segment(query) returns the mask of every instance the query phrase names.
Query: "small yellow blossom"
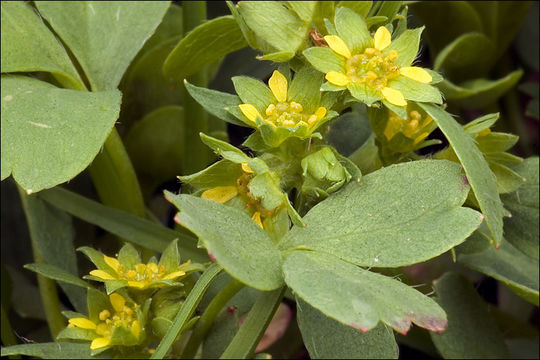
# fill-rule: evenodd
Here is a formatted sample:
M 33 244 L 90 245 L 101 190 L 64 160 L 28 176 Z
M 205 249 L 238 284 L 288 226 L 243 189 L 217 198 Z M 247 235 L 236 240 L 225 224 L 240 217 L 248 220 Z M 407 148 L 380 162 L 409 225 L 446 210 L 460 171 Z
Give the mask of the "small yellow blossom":
M 257 109 L 251 104 L 240 104 L 239 107 L 243 114 L 247 118 L 255 124 L 258 117 L 274 127 L 293 127 L 301 125 L 311 128 L 325 116 L 328 110 L 324 107 L 318 107 L 314 113 L 305 113 L 303 104 L 293 101 L 287 101 L 288 95 L 288 82 L 285 76 L 276 70 L 268 81 L 269 87 L 276 101 L 267 106 L 264 113 L 265 116 L 261 115 Z
M 114 312 L 113 314 L 107 309 L 102 310 L 99 314 L 99 319 L 96 323 L 84 317 L 69 319 L 69 323 L 68 327 L 72 327 L 94 331 L 97 337 L 92 340 L 90 347 L 93 350 L 101 349 L 108 346 L 113 345 L 111 340 L 113 333 L 116 328 L 122 327 L 129 330 L 138 340 L 141 334 L 141 325 L 137 315 L 138 304 L 134 304 L 133 306 L 127 305 L 124 297 L 116 293 L 112 293 L 109 297 Z
M 401 91 L 391 87 L 390 81 L 402 76 L 423 83 L 430 83 L 432 79 L 431 75 L 425 70 L 419 67 L 400 67 L 393 62 L 399 55 L 396 50 L 384 51 L 391 45 L 391 35 L 386 27 L 382 26 L 377 29 L 373 39 L 373 47 L 367 47 L 361 52 L 357 53 L 353 53 L 342 39 L 335 35 L 329 35 L 324 37 L 330 48 L 337 54 L 345 58 L 345 72 L 329 71 L 325 77 L 330 83 L 339 86 L 345 86 L 350 83 L 365 84 L 378 92 L 390 103 L 397 106 L 406 106 L 407 102 L 404 97 Z

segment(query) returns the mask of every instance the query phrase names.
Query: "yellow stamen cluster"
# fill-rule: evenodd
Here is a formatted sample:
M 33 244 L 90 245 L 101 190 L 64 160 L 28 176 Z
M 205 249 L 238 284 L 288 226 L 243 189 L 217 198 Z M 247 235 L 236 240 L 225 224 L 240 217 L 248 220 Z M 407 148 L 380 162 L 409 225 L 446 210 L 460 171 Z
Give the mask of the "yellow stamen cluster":
M 384 132 L 385 137 L 390 140 L 398 133 L 402 133 L 407 137 L 414 140 L 415 145 L 424 139 L 429 135 L 429 132 L 425 130 L 433 120 L 430 116 L 423 117 L 417 110 L 411 110 L 406 118 L 402 118 L 393 112 L 390 112 L 389 119 Z
M 399 67 L 392 62 L 397 58 L 398 55 L 396 50 L 391 50 L 388 56 L 384 56 L 381 51 L 375 48 L 366 48 L 363 53 L 351 56 L 346 62 L 346 74 L 350 81 L 357 83 L 364 83 L 373 88 L 380 91 L 387 86 L 389 80 L 396 79 L 399 75 Z
M 69 323 L 68 327 L 76 327 L 89 330 L 94 330 L 96 334 L 100 336 L 92 341 L 91 345 L 91 349 L 97 349 L 105 347 L 111 344 L 112 335 L 115 329 L 119 327 L 123 327 L 129 330 L 138 339 L 141 331 L 141 325 L 137 317 L 136 311 L 138 306 L 136 303 L 131 307 L 126 304 L 125 298 L 118 294 L 114 293 L 110 295 L 110 301 L 115 313 L 111 314 L 109 310 L 105 309 L 100 312 L 98 317 L 100 321 L 96 323 L 86 318 L 75 318 L 69 319 Z

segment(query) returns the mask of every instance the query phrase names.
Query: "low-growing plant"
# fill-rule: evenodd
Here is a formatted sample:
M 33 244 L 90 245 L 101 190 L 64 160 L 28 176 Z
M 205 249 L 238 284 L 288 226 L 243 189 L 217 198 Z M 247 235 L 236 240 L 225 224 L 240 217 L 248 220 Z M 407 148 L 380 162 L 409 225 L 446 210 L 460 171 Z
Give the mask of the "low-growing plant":
M 2 193 L 8 200 L 2 203 L 2 270 L 2 356 L 56 358 L 384 358 L 427 356 L 447 358 L 503 358 L 538 357 L 539 234 L 537 133 L 538 119 L 538 2 L 311 1 L 167 2 L 34 1 L 2 3 Z M 514 89 L 525 73 L 528 77 L 519 87 L 531 100 Z M 37 285 L 21 267 L 37 274 Z

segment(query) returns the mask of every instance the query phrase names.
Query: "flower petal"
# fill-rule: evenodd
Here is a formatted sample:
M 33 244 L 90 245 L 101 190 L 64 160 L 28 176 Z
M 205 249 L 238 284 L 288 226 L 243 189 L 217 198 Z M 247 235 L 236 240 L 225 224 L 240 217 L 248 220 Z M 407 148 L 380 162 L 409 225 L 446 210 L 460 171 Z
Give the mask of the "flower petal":
M 104 280 L 114 280 L 117 279 L 108 273 L 102 270 L 93 270 L 88 274 L 95 276 Z
M 269 87 L 274 95 L 278 102 L 285 102 L 287 98 L 287 94 L 288 86 L 287 80 L 283 74 L 276 70 L 275 69 L 272 75 L 268 82 Z
M 247 163 L 241 163 L 241 167 L 244 172 L 252 174 L 253 173 L 254 173 L 252 169 L 251 169 Z
M 433 79 L 431 75 L 424 69 L 420 67 L 401 67 L 399 70 L 401 75 L 402 75 L 416 81 L 423 83 L 431 83 Z
M 260 212 L 257 211 L 253 214 L 252 219 L 252 220 L 256 222 L 262 229 L 263 227 L 263 225 L 261 220 L 261 216 Z
M 326 114 L 327 113 L 327 109 L 324 107 L 319 107 L 316 111 L 314 115 L 316 115 L 317 120 L 319 120 L 323 118 Z
M 351 57 L 351 53 L 348 47 L 344 41 L 339 37 L 335 35 L 326 35 L 328 36 L 324 36 L 325 41 L 327 42 L 329 46 L 334 52 L 347 58 L 347 59 Z
M 223 204 L 228 201 L 235 197 L 238 193 L 237 186 L 219 186 L 205 191 L 200 195 L 204 199 L 215 201 Z
M 169 274 L 168 274 L 161 279 L 164 280 L 172 280 L 180 276 L 186 275 L 184 271 L 176 271 Z
M 120 264 L 118 260 L 115 258 L 104 255 L 104 260 L 107 264 L 108 265 L 118 273 L 119 267 L 120 269 Z
M 68 320 L 69 324 L 71 324 L 79 328 L 84 329 L 95 330 L 97 326 L 95 323 L 90 320 L 86 318 L 72 318 Z
M 388 87 L 386 87 L 381 90 L 382 94 L 387 101 L 394 105 L 399 106 L 404 106 L 408 105 L 401 91 Z
M 90 346 L 90 349 L 93 350 L 102 348 L 107 346 L 111 343 L 111 339 L 110 338 L 100 337 L 102 338 L 97 338 L 93 340 Z
M 109 296 L 111 304 L 115 310 L 117 312 L 121 312 L 123 309 L 125 305 L 125 298 L 119 294 L 115 293 L 113 293 Z
M 381 51 L 383 50 L 391 44 L 391 35 L 388 29 L 384 26 L 380 26 L 377 30 L 374 36 L 374 44 L 375 48 Z
M 257 117 L 263 118 L 262 117 L 259 112 L 253 105 L 249 104 L 240 104 L 239 107 L 243 114 L 251 121 L 255 123 Z
M 138 338 L 140 334 L 141 328 L 140 322 L 138 320 L 134 320 L 132 324 L 130 329 L 133 334 L 136 338 Z
M 129 287 L 133 287 L 141 289 L 145 288 L 147 286 L 143 283 L 138 281 L 129 281 L 127 282 Z
M 339 86 L 346 86 L 350 81 L 348 77 L 344 74 L 339 72 L 333 71 L 331 71 L 326 74 L 325 78 L 332 84 Z

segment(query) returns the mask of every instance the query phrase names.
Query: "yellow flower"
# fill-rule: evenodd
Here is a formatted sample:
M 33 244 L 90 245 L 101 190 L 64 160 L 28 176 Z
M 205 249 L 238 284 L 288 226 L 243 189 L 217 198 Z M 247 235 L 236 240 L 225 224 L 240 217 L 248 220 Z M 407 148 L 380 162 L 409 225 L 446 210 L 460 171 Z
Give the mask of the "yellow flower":
M 273 214 L 273 210 L 267 210 L 262 206 L 261 201 L 251 194 L 248 184 L 255 175 L 252 169 L 246 163 L 242 163 L 241 166 L 243 173 L 236 181 L 236 186 L 218 186 L 204 191 L 201 195 L 202 198 L 218 202 L 223 204 L 238 196 L 245 202 L 247 207 L 254 210 L 252 218 L 262 229 L 263 227 L 262 219 Z
M 314 113 L 305 112 L 303 104 L 293 101 L 287 101 L 288 97 L 288 82 L 285 76 L 278 71 L 276 69 L 269 80 L 268 84 L 275 101 L 267 105 L 264 115 L 261 115 L 255 106 L 251 104 L 242 104 L 238 106 L 246 117 L 256 125 L 257 116 L 267 123 L 275 127 L 281 126 L 286 127 L 293 127 L 301 125 L 311 128 L 322 119 L 326 116 L 327 110 L 325 107 L 318 107 Z
M 138 340 L 141 334 L 141 325 L 137 315 L 138 304 L 131 306 L 127 305 L 124 297 L 116 293 L 112 293 L 109 298 L 113 311 L 112 315 L 109 309 L 103 309 L 99 314 L 99 319 L 95 322 L 83 317 L 69 319 L 68 327 L 89 330 L 94 332 L 97 336 L 91 341 L 90 348 L 93 350 L 101 349 L 110 346 L 115 345 L 113 342 L 113 334 L 116 328 L 122 327 L 130 331 L 133 336 Z
M 346 58 L 344 72 L 332 71 L 326 73 L 326 79 L 332 84 L 339 86 L 346 86 L 350 83 L 365 84 L 376 91 L 391 104 L 398 106 L 406 106 L 407 102 L 401 91 L 391 87 L 391 81 L 401 76 L 426 84 L 431 83 L 432 79 L 431 75 L 423 68 L 411 66 L 407 67 L 400 67 L 393 62 L 399 55 L 396 50 L 384 51 L 391 45 L 391 35 L 386 27 L 382 26 L 377 29 L 373 39 L 373 47 L 366 47 L 363 52 L 353 53 L 342 39 L 335 35 L 329 35 L 324 37 L 330 48 L 337 54 Z
M 128 269 L 115 258 L 103 255 L 103 259 L 107 265 L 115 271 L 109 272 L 99 269 L 90 271 L 90 275 L 94 276 L 102 280 L 121 280 L 126 281 L 128 286 L 143 290 L 152 287 L 161 287 L 166 285 L 159 282 L 166 280 L 174 280 L 186 274 L 187 273 L 181 269 L 188 266 L 191 262 L 189 261 L 179 266 L 173 271 L 169 271 L 163 266 L 158 266 L 155 262 L 150 262 L 146 264 L 139 263 Z

